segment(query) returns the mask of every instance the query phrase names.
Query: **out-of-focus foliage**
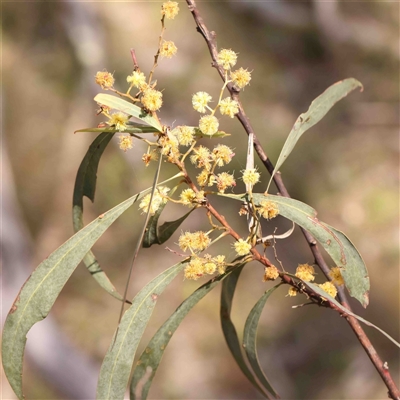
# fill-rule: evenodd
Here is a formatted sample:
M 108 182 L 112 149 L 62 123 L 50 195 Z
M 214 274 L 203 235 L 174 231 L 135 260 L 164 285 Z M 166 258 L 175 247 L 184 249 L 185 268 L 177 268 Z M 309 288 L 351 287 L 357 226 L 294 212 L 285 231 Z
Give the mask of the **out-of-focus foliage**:
M 219 45 L 239 52 L 242 65 L 253 70 L 251 84 L 241 95 L 243 104 L 266 151 L 274 162 L 297 116 L 330 84 L 352 75 L 364 84 L 364 92 L 339 103 L 324 120 L 303 137 L 281 171 L 292 196 L 318 209 L 320 218 L 348 234 L 364 257 L 371 277 L 370 307 L 365 311 L 354 310 L 398 338 L 399 285 L 398 280 L 398 199 L 399 4 L 371 2 L 228 2 L 206 3 L 197 2 L 209 28 L 216 31 Z M 142 71 L 150 70 L 158 40 L 160 3 L 80 2 L 11 2 L 2 4 L 3 135 L 11 161 L 22 218 L 32 237 L 32 269 L 73 233 L 70 216 L 74 181 L 79 164 L 96 133 L 72 133 L 80 128 L 102 122 L 96 115 L 94 74 L 99 70 L 115 71 L 116 82 L 123 85 L 132 68 L 129 48 L 135 48 Z M 278 390 L 290 398 L 386 398 L 382 383 L 349 328 L 336 314 L 305 307 L 293 310 L 296 298 L 284 301 L 276 295 L 269 300 L 268 312 L 262 314 L 258 340 L 260 361 Z M 258 396 L 233 363 L 218 326 L 218 293 L 214 292 L 199 303 L 173 336 L 150 393 L 153 398 L 254 398 Z M 196 125 L 198 116 L 191 106 L 191 95 L 201 89 L 214 94 L 221 85 L 201 36 L 195 31 L 193 20 L 182 3 L 180 15 L 166 31 L 179 49 L 174 60 L 162 60 L 156 74 L 159 88 L 165 88 L 162 123 Z M 56 303 L 52 312 L 73 343 L 100 363 L 104 357 L 117 323 L 120 304 L 101 291 L 83 266 L 76 271 Z M 95 204 L 85 203 L 85 223 L 151 184 L 153 171 L 140 161 L 144 148 L 139 144 L 125 155 L 111 144 L 100 162 Z M 120 292 L 123 288 L 136 235 L 144 217 L 134 208 L 126 212 L 127 218 L 116 222 L 94 248 L 99 261 Z M 233 318 L 241 328 L 246 315 L 264 291 L 263 270 L 255 264 L 244 271 L 233 306 Z M 142 251 L 134 274 L 130 297 L 166 267 L 177 262 L 178 258 L 161 247 Z M 196 288 L 197 284 L 177 280 L 165 291 L 147 331 L 149 338 L 177 305 Z M 313 261 L 298 230 L 291 239 L 277 247 L 278 255 L 288 270 L 294 271 L 300 253 L 306 263 Z M 232 134 L 223 143 L 235 147 L 235 171 L 245 168 L 245 134 L 236 120 L 225 120 L 222 129 Z M 32 399 L 65 398 L 45 377 L 35 376 L 27 369 L 27 397 Z M 383 359 L 388 362 L 394 377 L 400 365 L 391 343 L 373 332 L 368 331 Z M 182 224 L 183 229 L 200 224 L 199 216 L 194 213 Z M 181 216 L 181 210 L 168 204 L 168 221 Z M 224 214 L 237 213 L 237 204 L 224 201 Z M 263 180 L 259 191 L 267 185 L 268 175 L 260 166 Z M 278 233 L 287 228 L 285 221 L 277 221 Z M 246 232 L 244 220 L 233 227 Z M 5 387 L 5 397 L 12 398 Z M 166 264 L 159 263 L 160 254 Z M 12 261 L 3 267 L 12 268 Z

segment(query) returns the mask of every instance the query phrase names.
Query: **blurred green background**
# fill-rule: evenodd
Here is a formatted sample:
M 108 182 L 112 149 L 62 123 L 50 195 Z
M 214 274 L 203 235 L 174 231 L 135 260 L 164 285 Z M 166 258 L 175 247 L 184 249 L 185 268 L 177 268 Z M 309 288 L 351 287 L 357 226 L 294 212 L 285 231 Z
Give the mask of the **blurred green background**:
M 327 116 L 304 136 L 280 171 L 291 196 L 316 208 L 320 219 L 347 233 L 366 261 L 371 280 L 370 305 L 366 311 L 354 303 L 354 311 L 399 339 L 399 134 L 399 2 L 338 2 L 197 1 L 198 6 L 208 28 L 216 31 L 219 48 L 231 48 L 240 54 L 237 66 L 253 70 L 251 84 L 241 94 L 243 105 L 267 154 L 274 163 L 297 116 L 308 109 L 310 102 L 334 82 L 351 76 L 364 83 L 364 92 L 354 92 L 334 107 Z M 102 90 L 93 83 L 96 72 L 105 69 L 114 73 L 117 88 L 126 89 L 126 76 L 132 72 L 131 48 L 135 49 L 140 68 L 148 75 L 158 43 L 161 2 L 18 2 L 2 2 L 2 34 L 3 242 L 3 320 L 23 281 L 40 262 L 73 234 L 71 219 L 72 193 L 77 168 L 95 134 L 72 132 L 99 124 L 93 97 Z M 262 315 L 258 339 L 260 362 L 283 399 L 387 399 L 387 390 L 347 324 L 335 313 L 315 307 L 290 308 L 305 301 L 301 298 L 286 298 L 286 288 L 276 291 Z M 24 378 L 26 396 L 30 399 L 94 399 L 96 376 L 117 324 L 120 304 L 102 291 L 81 265 L 66 285 L 49 316 L 53 325 L 29 337 Z M 219 319 L 219 291 L 218 287 L 192 310 L 170 342 L 150 393 L 150 399 L 251 399 L 260 398 L 233 361 L 222 336 Z M 184 2 L 180 2 L 180 15 L 167 23 L 166 40 L 173 40 L 179 49 L 176 58 L 161 60 L 155 75 L 159 90 L 163 89 L 164 105 L 160 113 L 164 125 L 197 125 L 199 115 L 191 107 L 191 94 L 205 90 L 217 100 L 222 82 L 211 65 L 208 51 Z M 85 202 L 85 223 L 147 186 L 151 185 L 155 166 L 145 167 L 140 158 L 147 148 L 137 141 L 133 150 L 123 154 L 114 139 L 100 162 L 95 203 Z M 122 293 L 135 241 L 144 219 L 135 205 L 106 232 L 93 249 L 101 265 Z M 257 263 L 245 268 L 235 298 L 233 316 L 240 334 L 249 311 L 268 285 L 262 282 L 263 270 Z M 143 250 L 133 273 L 129 298 L 160 272 L 180 259 L 161 246 Z M 160 325 L 201 282 L 187 282 L 180 275 L 159 300 L 140 350 Z M 287 270 L 294 271 L 298 263 L 314 261 L 298 228 L 290 239 L 277 245 L 278 255 Z M 236 155 L 229 168 L 238 176 L 245 164 L 247 138 L 237 119 L 221 118 L 221 129 L 232 134 L 222 142 L 234 147 Z M 376 331 L 365 329 L 395 379 L 399 376 L 399 350 Z M 238 217 L 238 203 L 212 199 L 213 204 L 245 235 L 245 220 Z M 199 229 L 208 227 L 201 209 L 184 222 L 183 229 Z M 291 225 L 278 218 L 265 227 L 267 232 L 282 231 Z M 212 254 L 223 252 L 233 257 L 230 240 L 225 240 Z M 165 219 L 181 216 L 182 208 L 169 204 Z M 264 191 L 269 177 L 259 162 L 263 180 L 254 190 Z M 2 399 L 15 398 L 4 378 Z M 54 344 L 44 338 L 52 329 L 59 333 Z M 61 356 L 57 338 L 72 349 Z M 176 172 L 164 164 L 162 179 Z M 177 250 L 177 234 L 167 245 Z M 272 249 L 266 255 L 273 260 Z

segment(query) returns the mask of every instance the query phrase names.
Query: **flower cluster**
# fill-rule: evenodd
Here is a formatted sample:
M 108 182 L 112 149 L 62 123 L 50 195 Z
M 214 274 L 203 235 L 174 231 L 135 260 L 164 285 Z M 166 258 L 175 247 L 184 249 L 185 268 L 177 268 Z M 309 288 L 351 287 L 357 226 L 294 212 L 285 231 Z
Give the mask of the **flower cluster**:
M 329 295 L 334 298 L 335 298 L 337 294 L 337 290 L 335 286 L 332 282 L 328 281 L 324 283 L 319 285 L 318 286 Z
M 252 245 L 246 241 L 240 238 L 239 240 L 235 242 L 233 246 L 238 256 L 244 256 L 250 253 L 250 251 L 252 247 Z
M 193 256 L 184 271 L 184 275 L 186 279 L 196 280 L 206 274 L 211 275 L 218 271 L 219 275 L 224 273 L 226 268 L 225 256 L 219 255 L 213 258 L 211 255 L 207 254 L 203 257 Z
M 279 270 L 273 265 L 270 266 L 265 268 L 265 271 L 263 279 L 264 282 L 268 281 L 272 281 L 276 280 L 279 276 Z
M 279 210 L 277 204 L 271 201 L 264 200 L 260 202 L 260 205 L 257 209 L 258 213 L 264 218 L 268 220 L 274 218 L 279 214 Z
M 158 186 L 154 192 L 152 200 L 150 205 L 151 193 L 150 193 L 143 197 L 142 201 L 140 202 L 139 207 L 142 211 L 142 213 L 150 212 L 150 215 L 154 215 L 163 203 L 164 205 L 167 201 L 167 195 L 170 190 L 168 187 Z
M 106 90 L 109 89 L 113 88 L 114 82 L 115 82 L 114 78 L 112 74 L 106 71 L 100 71 L 96 73 L 95 80 L 96 83 L 101 86 L 101 88 Z
M 311 265 L 307 264 L 299 264 L 296 270 L 295 276 L 307 282 L 311 282 L 314 281 L 315 277 L 315 271 L 313 267 Z

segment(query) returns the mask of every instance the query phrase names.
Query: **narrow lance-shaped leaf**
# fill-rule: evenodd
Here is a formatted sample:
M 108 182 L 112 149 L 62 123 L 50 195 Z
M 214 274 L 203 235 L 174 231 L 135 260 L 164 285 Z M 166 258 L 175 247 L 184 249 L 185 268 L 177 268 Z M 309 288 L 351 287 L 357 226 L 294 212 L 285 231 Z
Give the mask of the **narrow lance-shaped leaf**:
M 398 347 L 400 348 L 400 343 L 398 342 L 387 333 L 383 330 L 375 325 L 354 313 L 342 305 L 332 297 L 316 284 L 311 283 L 300 279 L 294 276 L 292 278 L 298 279 L 306 286 L 319 295 L 333 303 L 341 310 L 346 314 L 353 317 L 367 325 L 375 329 L 384 335 Z
M 124 395 L 128 384 L 133 362 L 137 347 L 149 320 L 158 298 L 166 287 L 172 280 L 183 268 L 186 263 L 182 262 L 164 271 L 143 288 L 134 298 L 130 307 L 125 313 L 121 321 L 103 362 L 100 373 L 97 391 L 97 399 L 106 400 L 115 400 L 124 399 Z
M 130 386 L 130 400 L 139 399 L 144 400 L 146 399 L 151 385 L 165 350 L 172 336 L 188 313 L 199 301 L 232 272 L 231 269 L 224 274 L 210 280 L 200 287 L 185 300 L 159 329 L 150 341 L 141 355 L 135 367 Z
M 99 217 L 78 232 L 56 250 L 45 260 L 39 265 L 25 283 L 17 297 L 7 317 L 4 327 L 2 341 L 2 358 L 4 370 L 10 384 L 19 399 L 23 399 L 22 386 L 22 365 L 27 333 L 33 325 L 46 317 L 62 289 L 81 260 L 107 228 L 129 207 L 150 190 L 148 189 L 123 202 Z
M 257 302 L 250 312 L 245 324 L 243 340 L 243 346 L 250 364 L 255 374 L 261 383 L 268 391 L 272 393 L 275 398 L 280 398 L 269 382 L 262 370 L 258 358 L 256 346 L 256 339 L 258 326 L 261 314 L 269 297 L 280 285 L 277 285 L 266 291 L 263 295 Z
M 223 281 L 221 294 L 220 318 L 224 336 L 230 350 L 237 364 L 243 373 L 258 391 L 264 396 L 268 398 L 271 396 L 262 388 L 255 379 L 252 373 L 248 367 L 243 356 L 236 329 L 230 317 L 233 297 L 240 274 L 244 266 L 241 266 L 236 269 Z
M 266 200 L 272 201 L 278 206 L 280 215 L 291 220 L 312 234 L 321 244 L 341 270 L 346 286 L 351 296 L 355 298 L 365 307 L 368 305 L 369 300 L 368 293 L 370 286 L 368 274 L 365 264 L 361 256 L 355 247 L 345 234 L 326 224 L 320 221 L 316 217 L 317 213 L 313 208 L 306 204 L 296 200 L 279 196 L 258 194 L 253 193 L 253 201 L 256 206 L 259 206 L 261 201 Z M 246 199 L 246 195 L 219 194 L 222 196 L 244 201 Z
M 114 133 L 103 132 L 93 141 L 81 163 L 76 176 L 73 198 L 73 223 L 74 231 L 77 232 L 84 227 L 83 218 L 83 197 L 87 196 L 93 203 L 95 194 L 97 178 L 97 172 L 100 159 L 105 149 L 114 135 Z M 114 297 L 122 301 L 123 296 L 119 294 L 105 273 L 100 266 L 91 249 L 84 257 L 82 261 L 98 284 L 110 294 Z
M 144 122 L 154 127 L 158 132 L 162 132 L 162 127 L 156 118 L 153 117 L 150 113 L 146 113 L 143 109 L 121 98 L 108 94 L 101 93 L 95 96 L 94 100 L 100 104 L 110 107 L 113 109 L 123 112 Z
M 353 78 L 349 78 L 334 84 L 327 89 L 312 102 L 307 112 L 300 115 L 296 121 L 283 147 L 268 185 L 269 187 L 274 175 L 279 169 L 292 151 L 300 137 L 309 129 L 321 120 L 336 103 L 347 95 L 356 88 L 363 88 L 362 84 L 357 80 Z

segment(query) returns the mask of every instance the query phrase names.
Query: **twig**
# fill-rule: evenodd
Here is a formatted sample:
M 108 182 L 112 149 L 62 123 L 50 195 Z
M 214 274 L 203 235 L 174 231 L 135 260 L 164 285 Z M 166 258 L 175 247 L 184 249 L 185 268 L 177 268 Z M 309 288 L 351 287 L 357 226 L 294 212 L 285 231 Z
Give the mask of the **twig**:
M 346 318 L 361 344 L 383 380 L 389 391 L 388 393 L 391 398 L 395 400 L 400 400 L 400 392 L 393 380 L 388 370 L 384 368 L 384 364 L 378 355 L 372 344 L 356 319 L 350 316 L 346 316 Z M 227 88 L 230 93 L 232 98 L 238 102 L 239 106 L 239 111 L 236 116 L 239 120 L 248 135 L 253 135 L 254 143 L 254 147 L 260 159 L 270 174 L 274 172 L 274 166 L 263 149 L 255 133 L 239 99 L 239 92 L 232 83 L 228 83 Z M 203 36 L 209 49 L 212 60 L 212 66 L 217 69 L 220 76 L 224 81 L 224 69 L 216 63 L 218 53 L 216 43 L 216 33 L 208 30 L 197 8 L 194 0 L 186 0 L 186 1 L 196 23 L 198 32 Z M 324 275 L 329 279 L 329 268 L 322 256 L 318 248 L 316 241 L 310 233 L 301 228 L 307 242 L 315 259 L 315 263 L 319 266 Z M 281 195 L 285 197 L 290 197 L 290 196 L 282 180 L 280 172 L 276 171 L 273 179 Z M 339 289 L 338 296 L 340 301 L 343 306 L 351 310 L 343 289 Z

